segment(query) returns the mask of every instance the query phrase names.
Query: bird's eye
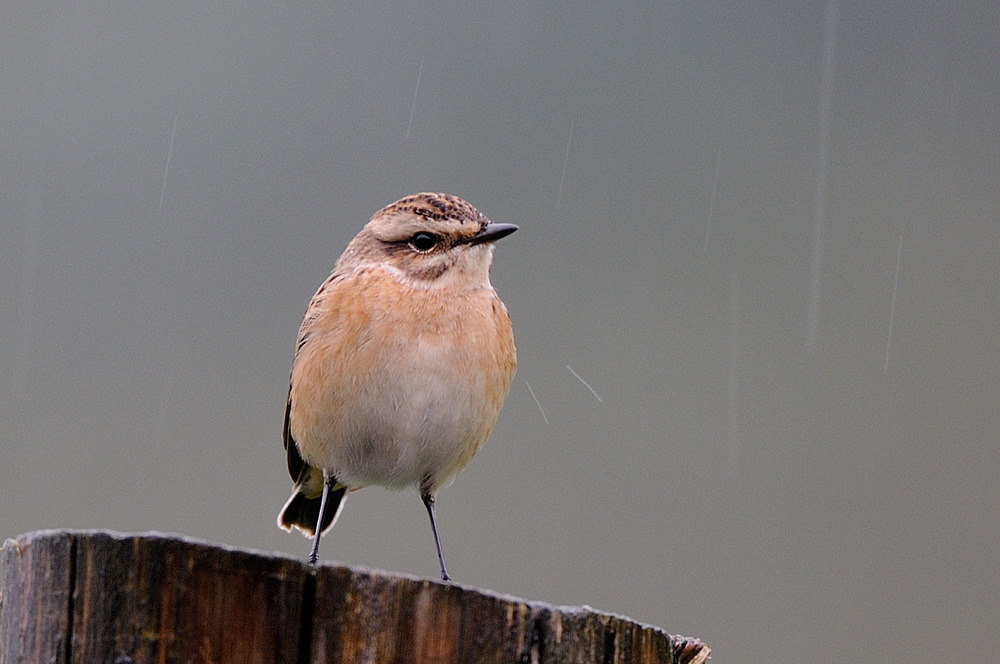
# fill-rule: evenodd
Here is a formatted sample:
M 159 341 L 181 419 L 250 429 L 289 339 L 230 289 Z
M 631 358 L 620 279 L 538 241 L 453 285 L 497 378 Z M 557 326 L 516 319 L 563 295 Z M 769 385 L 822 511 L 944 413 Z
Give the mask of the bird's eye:
M 438 238 L 432 234 L 424 232 L 418 232 L 410 240 L 410 245 L 416 250 L 420 252 L 426 252 L 431 250 L 438 242 Z

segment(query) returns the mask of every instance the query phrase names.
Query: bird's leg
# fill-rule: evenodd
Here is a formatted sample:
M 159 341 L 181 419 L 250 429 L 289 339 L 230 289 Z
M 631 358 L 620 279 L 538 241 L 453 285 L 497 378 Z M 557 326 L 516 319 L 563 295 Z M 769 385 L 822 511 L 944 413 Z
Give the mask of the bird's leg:
M 430 520 L 440 565 L 441 579 L 444 581 L 451 581 L 447 572 L 436 522 L 434 505 L 435 503 L 435 497 L 428 489 L 421 492 L 422 500 L 427 510 Z
M 324 515 L 327 508 L 329 494 L 332 486 L 336 481 L 335 477 L 324 470 L 323 473 L 324 479 L 324 483 L 318 517 L 314 532 L 313 543 L 308 559 L 310 565 L 315 566 L 318 560 L 318 554 L 322 525 L 324 521 Z

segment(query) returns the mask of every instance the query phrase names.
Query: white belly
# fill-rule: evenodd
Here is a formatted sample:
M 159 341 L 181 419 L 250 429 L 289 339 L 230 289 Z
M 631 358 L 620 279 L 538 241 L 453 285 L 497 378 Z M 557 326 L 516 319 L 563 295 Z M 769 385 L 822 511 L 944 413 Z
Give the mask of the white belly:
M 329 446 L 328 467 L 334 470 L 340 481 L 349 486 L 381 485 L 400 487 L 415 484 L 441 485 L 461 469 L 492 428 L 497 412 L 484 412 L 483 405 L 487 398 L 482 379 L 462 374 L 441 349 L 425 344 L 403 364 L 386 368 L 359 391 L 358 396 L 348 408 L 340 428 L 340 444 Z

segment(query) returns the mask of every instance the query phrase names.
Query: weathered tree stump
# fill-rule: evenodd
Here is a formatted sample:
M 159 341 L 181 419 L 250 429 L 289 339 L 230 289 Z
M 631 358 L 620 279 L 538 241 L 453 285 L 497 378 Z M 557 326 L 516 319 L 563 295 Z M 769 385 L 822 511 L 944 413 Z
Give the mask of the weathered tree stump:
M 103 531 L 38 531 L 4 542 L 0 607 L 0 664 L 43 663 L 115 663 L 177 662 L 297 664 L 309 662 L 586 662 L 700 664 L 708 658 L 709 648 L 696 639 L 668 635 L 660 629 L 589 609 L 551 606 L 443 583 L 364 569 L 321 564 L 314 571 L 302 559 L 218 546 L 177 536 L 157 534 L 122 534 Z

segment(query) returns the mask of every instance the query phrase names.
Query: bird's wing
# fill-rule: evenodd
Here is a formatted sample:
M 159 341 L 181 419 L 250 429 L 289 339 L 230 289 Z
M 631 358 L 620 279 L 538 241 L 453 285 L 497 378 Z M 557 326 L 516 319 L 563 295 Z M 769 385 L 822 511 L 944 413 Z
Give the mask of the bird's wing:
M 299 329 L 297 340 L 294 364 L 308 340 L 317 319 L 323 308 L 323 303 L 331 289 L 338 282 L 342 281 L 345 276 L 343 272 L 334 271 L 319 288 L 311 300 Z M 286 453 L 288 470 L 292 479 L 298 483 L 307 465 L 301 456 L 291 431 L 290 418 L 292 403 L 292 390 L 290 381 L 283 427 L 283 443 Z

